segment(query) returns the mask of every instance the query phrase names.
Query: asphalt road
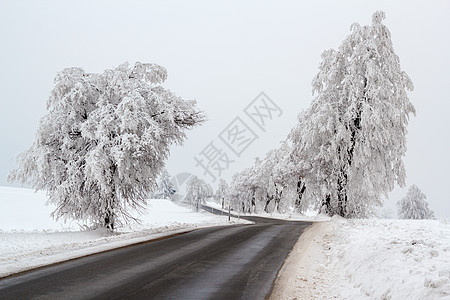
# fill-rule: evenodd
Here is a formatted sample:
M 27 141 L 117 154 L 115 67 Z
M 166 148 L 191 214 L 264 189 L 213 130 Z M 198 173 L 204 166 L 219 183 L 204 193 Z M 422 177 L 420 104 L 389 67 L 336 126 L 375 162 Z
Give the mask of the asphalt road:
M 291 222 L 255 217 L 244 217 L 257 223 L 254 224 L 201 229 L 168 238 L 127 247 L 85 257 L 0 280 L 0 299 L 157 299 L 263 299 L 269 294 L 278 271 L 302 232 L 311 223 L 303 222 Z

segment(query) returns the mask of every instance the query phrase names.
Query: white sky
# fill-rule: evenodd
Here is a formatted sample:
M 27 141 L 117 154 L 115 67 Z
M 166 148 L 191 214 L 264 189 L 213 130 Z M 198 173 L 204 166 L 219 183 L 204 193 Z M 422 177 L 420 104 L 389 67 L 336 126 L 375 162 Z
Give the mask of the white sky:
M 79 66 L 90 72 L 101 72 L 127 61 L 132 64 L 136 61 L 157 63 L 167 68 L 170 76 L 164 86 L 186 99 L 197 99 L 199 107 L 207 112 L 209 120 L 205 125 L 190 131 L 184 147 L 174 147 L 167 166 L 171 175 L 186 172 L 202 175 L 202 170 L 195 166 L 194 158 L 212 141 L 232 156 L 217 136 L 235 117 L 240 116 L 260 137 L 244 151 L 241 157 L 232 157 L 235 161 L 222 176 L 228 180 L 234 172 L 251 165 L 256 156 L 263 156 L 269 150 L 278 146 L 296 122 L 297 113 L 309 106 L 312 99 L 311 82 L 318 69 L 321 53 L 328 48 L 336 48 L 348 34 L 351 23 L 370 24 L 372 13 L 377 10 L 385 10 L 387 19 L 383 22 L 390 28 L 395 49 L 400 58 L 402 67 L 415 83 L 415 90 L 408 95 L 418 111 L 409 124 L 408 151 L 405 160 L 407 172 L 407 187 L 414 182 L 426 194 L 431 207 L 438 216 L 450 218 L 450 204 L 447 187 L 450 177 L 447 172 L 450 168 L 449 148 L 450 128 L 448 87 L 450 83 L 450 1 L 304 1 L 207 1 L 0 1 L 0 185 L 11 185 L 5 181 L 8 171 L 15 167 L 14 157 L 29 147 L 33 141 L 39 120 L 46 112 L 46 101 L 52 88 L 56 73 L 66 67 Z M 246 119 L 243 110 L 263 90 L 283 111 L 283 115 L 268 124 L 265 132 L 260 131 Z M 385 205 L 394 210 L 395 204 L 407 191 L 396 188 Z

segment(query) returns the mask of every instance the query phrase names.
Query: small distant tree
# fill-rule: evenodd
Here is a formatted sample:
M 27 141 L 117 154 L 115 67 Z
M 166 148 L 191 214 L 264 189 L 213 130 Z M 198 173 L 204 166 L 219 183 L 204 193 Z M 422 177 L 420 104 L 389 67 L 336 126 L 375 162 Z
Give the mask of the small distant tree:
M 214 194 L 214 198 L 217 202 L 221 204 L 222 210 L 224 209 L 225 204 L 225 200 L 227 197 L 229 193 L 229 187 L 226 181 L 222 178 L 220 178 L 219 181 L 218 187 L 216 193 Z
M 157 190 L 155 194 L 154 192 L 154 198 L 157 199 L 164 199 L 173 200 L 173 197 L 176 191 L 171 181 L 170 180 L 171 178 L 167 170 L 168 169 L 164 169 L 161 174 L 159 180 Z
M 230 185 L 230 192 L 228 196 L 232 208 L 239 212 L 246 213 L 250 213 L 255 212 L 256 206 L 256 194 L 259 189 L 259 184 L 258 180 L 259 176 L 259 167 L 262 161 L 257 157 L 254 165 L 238 173 L 234 174 Z
M 427 203 L 425 194 L 421 192 L 419 188 L 415 185 L 412 185 L 409 189 L 405 197 L 400 200 L 397 204 L 398 214 L 399 218 L 404 219 L 434 219 L 434 215 L 433 211 L 429 208 Z
M 379 209 L 377 213 L 377 217 L 381 219 L 392 219 L 394 215 L 394 213 L 390 208 L 386 207 L 383 207 Z
M 184 100 L 162 86 L 167 77 L 166 69 L 158 65 L 137 62 L 132 68 L 126 63 L 100 74 L 88 73 L 80 68 L 68 68 L 58 73 L 55 79 L 55 86 L 47 103 L 48 114 L 41 119 L 34 144 L 19 157 L 20 167 L 10 173 L 8 180 L 29 183 L 37 190 L 46 190 L 49 196 L 49 202 L 56 204 L 56 210 L 51 214 L 57 219 L 61 217 L 82 220 L 89 220 L 112 230 L 119 215 L 126 221 L 133 217 L 129 213 L 130 208 L 142 210 L 147 195 L 152 192 L 156 184 L 156 178 L 163 168 L 172 144 L 181 144 L 186 137 L 185 131 L 205 121 L 205 114 L 197 108 L 195 101 Z
M 285 206 L 285 208 L 291 204 L 281 202 L 286 199 L 282 197 L 287 193 L 289 189 L 294 183 L 295 174 L 291 173 L 288 167 L 288 161 L 291 150 L 288 142 L 284 141 L 279 148 L 269 151 L 259 166 L 258 174 L 259 174 L 258 178 L 259 194 L 258 200 L 262 201 L 264 211 L 269 213 L 274 211 L 278 212 L 282 212 L 281 206 Z
M 200 207 L 203 205 L 210 194 L 210 191 L 206 182 L 196 176 L 192 176 L 188 181 L 186 189 L 187 193 L 185 197 L 185 202 L 196 211 L 199 211 Z
M 205 182 L 207 191 L 207 198 L 213 198 L 214 196 L 214 191 L 211 185 L 210 184 Z

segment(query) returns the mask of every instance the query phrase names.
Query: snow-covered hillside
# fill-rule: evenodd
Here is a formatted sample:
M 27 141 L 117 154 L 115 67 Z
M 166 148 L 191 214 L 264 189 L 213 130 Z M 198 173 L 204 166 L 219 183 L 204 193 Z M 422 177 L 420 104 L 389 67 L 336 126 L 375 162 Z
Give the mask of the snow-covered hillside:
M 66 222 L 53 220 L 50 215 L 54 207 L 45 205 L 47 198 L 44 192 L 34 192 L 33 190 L 0 186 L 0 277 L 28 269 L 93 253 L 191 230 L 202 227 L 233 224 L 237 222 L 246 223 L 248 221 L 232 219 L 231 224 L 225 216 L 218 216 L 203 212 L 194 212 L 187 208 L 176 205 L 170 201 L 155 199 L 149 200 L 147 213 L 139 217 L 143 223 L 119 228 L 114 235 L 103 229 L 86 230 L 86 225 L 72 221 Z
M 277 280 L 272 299 L 433 299 L 450 299 L 450 222 L 441 220 L 348 220 L 333 218 L 332 222 L 316 223 L 303 234 L 280 272 L 280 278 Z

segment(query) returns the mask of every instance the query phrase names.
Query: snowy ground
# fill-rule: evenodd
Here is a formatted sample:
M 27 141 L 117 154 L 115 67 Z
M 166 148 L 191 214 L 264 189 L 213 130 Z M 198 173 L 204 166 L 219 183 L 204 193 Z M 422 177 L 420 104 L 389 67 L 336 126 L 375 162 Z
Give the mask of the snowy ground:
M 334 218 L 331 222 L 316 223 L 305 231 L 280 272 L 271 299 L 450 299 L 450 222 L 437 220 L 346 220 Z
M 229 223 L 226 216 L 218 216 L 203 212 L 194 212 L 187 208 L 176 205 L 170 201 L 164 200 L 149 200 L 148 213 L 139 217 L 143 224 L 119 228 L 114 235 L 102 229 L 93 230 L 86 230 L 86 225 L 73 222 L 54 221 L 49 215 L 53 210 L 53 206 L 46 206 L 47 197 L 42 191 L 35 194 L 33 190 L 0 186 L 0 277 L 49 264 L 90 254 L 178 233 L 184 232 L 203 227 L 241 223 L 249 223 L 246 221 L 233 219 Z

